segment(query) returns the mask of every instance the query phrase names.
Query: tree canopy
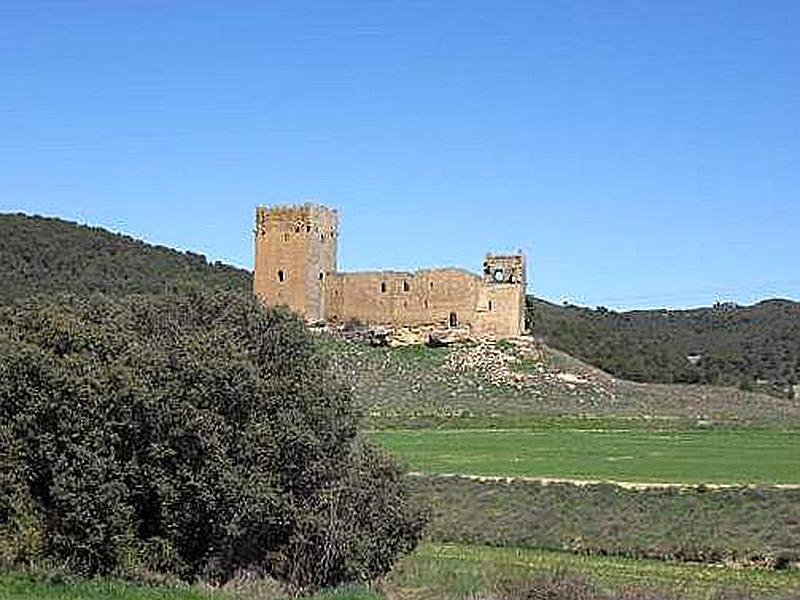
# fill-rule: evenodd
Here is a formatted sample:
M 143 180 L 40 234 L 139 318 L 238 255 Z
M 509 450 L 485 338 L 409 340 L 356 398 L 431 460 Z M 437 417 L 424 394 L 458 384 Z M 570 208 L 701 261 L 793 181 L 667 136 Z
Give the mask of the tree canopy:
M 101 228 L 83 226 L 58 219 L 9 214 L 0 215 L 0 304 L 35 295 L 51 295 L 64 292 L 83 294 L 100 292 L 114 294 L 171 292 L 192 289 L 246 290 L 251 288 L 251 274 L 247 271 L 219 263 L 210 264 L 203 255 L 190 252 L 181 252 L 161 246 L 154 246 L 126 236 L 112 233 Z
M 550 344 L 622 378 L 645 382 L 680 383 L 703 383 L 738 386 L 783 395 L 791 394 L 791 387 L 800 383 L 800 303 L 784 300 L 769 300 L 750 306 L 719 304 L 713 307 L 687 310 L 648 310 L 617 312 L 600 307 L 592 309 L 572 305 L 558 306 L 529 296 L 528 311 L 534 334 Z
M 34 299 L 0 309 L 0 541 L 0 560 L 49 560 L 85 574 L 159 572 L 224 581 L 240 568 L 254 567 L 302 588 L 368 579 L 388 571 L 396 557 L 414 547 L 425 523 L 422 512 L 410 502 L 401 467 L 359 436 L 350 390 L 333 376 L 314 340 L 297 317 L 279 310 L 263 310 L 249 294 L 203 292 L 177 295 Z

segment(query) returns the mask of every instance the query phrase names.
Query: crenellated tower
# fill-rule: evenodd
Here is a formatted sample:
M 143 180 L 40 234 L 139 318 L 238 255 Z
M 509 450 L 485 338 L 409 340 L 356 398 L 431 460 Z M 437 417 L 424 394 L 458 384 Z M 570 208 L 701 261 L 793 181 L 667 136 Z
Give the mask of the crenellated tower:
M 257 296 L 267 305 L 286 305 L 309 321 L 322 321 L 325 316 L 325 283 L 328 276 L 336 272 L 337 260 L 338 216 L 336 211 L 316 204 L 306 204 L 299 206 L 259 206 L 256 211 L 254 289 Z

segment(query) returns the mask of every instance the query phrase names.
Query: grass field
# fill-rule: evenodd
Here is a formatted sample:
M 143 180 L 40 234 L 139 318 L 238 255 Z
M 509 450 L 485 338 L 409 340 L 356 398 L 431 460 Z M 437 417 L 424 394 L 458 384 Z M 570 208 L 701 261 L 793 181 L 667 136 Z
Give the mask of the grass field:
M 155 586 L 151 587 L 107 580 L 81 581 L 77 580 L 57 583 L 39 580 L 20 574 L 0 574 L 0 600 L 174 600 L 209 600 L 220 599 L 221 596 L 192 587 Z
M 680 598 L 705 599 L 710 592 L 735 589 L 752 591 L 760 598 L 768 598 L 775 594 L 790 592 L 800 594 L 800 571 L 769 571 L 754 569 L 735 569 L 693 564 L 681 564 L 658 561 L 603 557 L 578 556 L 567 553 L 513 548 L 495 548 L 483 546 L 427 544 L 403 561 L 392 576 L 391 585 L 406 591 L 409 597 L 414 589 L 413 597 L 435 597 L 437 591 L 449 595 L 468 595 L 477 591 L 491 589 L 499 582 L 528 579 L 542 574 L 567 571 L 576 573 L 606 589 L 619 589 L 633 587 L 654 588 L 678 593 Z
M 198 586 L 179 585 L 161 585 L 149 586 L 111 580 L 82 580 L 75 578 L 65 581 L 57 582 L 49 581 L 25 574 L 0 574 L 0 600 L 263 600 L 267 599 L 276 600 L 281 597 L 272 585 L 267 592 L 259 583 L 220 589 L 209 589 Z M 363 586 L 339 588 L 308 597 L 308 600 L 380 600 L 381 596 Z M 290 599 L 289 594 L 283 598 Z
M 464 474 L 643 482 L 778 484 L 800 483 L 800 432 L 794 431 L 744 429 L 671 432 L 635 430 L 599 431 L 575 430 L 547 430 L 535 431 L 513 430 L 491 431 L 459 430 L 402 430 L 373 432 L 370 437 L 407 461 L 411 470 L 435 474 Z
M 669 590 L 687 599 L 707 599 L 710 592 L 736 589 L 754 592 L 760 598 L 769 598 L 774 595 L 800 592 L 800 571 L 766 571 L 754 569 L 734 569 L 617 558 L 577 556 L 566 553 L 512 548 L 496 548 L 462 545 L 426 544 L 402 561 L 391 575 L 374 592 L 363 588 L 346 588 L 311 597 L 315 600 L 378 600 L 382 597 L 399 598 L 455 598 L 493 589 L 500 583 L 529 580 L 543 575 L 561 572 L 577 573 L 601 589 L 616 590 L 634 587 Z M 0 600 L 248 600 L 275 598 L 274 594 L 265 595 L 257 589 L 242 588 L 212 592 L 195 587 L 143 586 L 111 581 L 78 581 L 56 583 L 37 580 L 22 574 L 0 574 Z

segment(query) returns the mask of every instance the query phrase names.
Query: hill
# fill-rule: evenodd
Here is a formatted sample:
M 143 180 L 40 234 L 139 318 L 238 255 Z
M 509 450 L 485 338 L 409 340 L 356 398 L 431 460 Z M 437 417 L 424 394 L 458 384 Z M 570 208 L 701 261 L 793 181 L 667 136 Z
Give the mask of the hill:
M 85 226 L 59 219 L 17 214 L 1 214 L 0 222 L 0 304 L 33 295 L 48 295 L 65 292 L 80 294 L 94 292 L 117 293 L 158 293 L 168 290 L 195 288 L 240 290 L 251 288 L 251 274 L 247 271 L 219 263 L 210 264 L 203 255 L 188 252 L 184 253 L 165 247 L 151 245 L 124 235 L 115 234 L 101 228 Z
M 749 307 L 726 303 L 707 308 L 684 310 L 645 310 L 617 312 L 600 307 L 593 309 L 570 305 L 560 306 L 528 296 L 529 319 L 536 337 L 547 344 L 564 351 L 619 377 L 641 382 L 676 383 L 697 383 L 731 386 L 791 397 L 795 386 L 800 382 L 800 303 L 787 300 L 767 300 Z
M 342 333 L 320 332 L 320 336 L 334 361 L 353 386 L 356 399 L 364 411 L 368 426 L 373 428 L 398 427 L 522 427 L 550 422 L 582 427 L 601 427 L 606 420 L 618 427 L 625 423 L 672 427 L 759 424 L 779 424 L 785 426 L 800 422 L 800 401 L 713 385 L 637 383 L 617 378 L 570 355 L 529 338 L 511 341 L 486 342 L 440 348 L 413 346 L 396 348 L 372 347 L 357 337 Z
M 636 382 L 692 384 L 697 383 L 736 387 L 790 397 L 791 387 L 800 381 L 800 303 L 782 300 L 769 300 L 750 307 L 727 305 L 683 311 L 638 311 L 619 313 L 602 308 L 591 309 L 574 306 L 560 306 L 529 296 L 528 307 L 534 334 L 552 356 L 557 348 L 615 376 Z M 220 289 L 251 289 L 251 272 L 219 263 L 210 264 L 203 255 L 148 244 L 127 236 L 58 219 L 17 214 L 0 216 L 0 304 L 37 294 L 106 292 L 116 294 L 177 291 L 189 288 Z M 442 394 L 474 394 L 462 385 L 458 389 L 442 388 Z M 432 387 L 425 388 L 428 396 L 439 394 Z M 485 362 L 472 357 L 473 364 Z M 426 378 L 424 369 L 419 377 Z

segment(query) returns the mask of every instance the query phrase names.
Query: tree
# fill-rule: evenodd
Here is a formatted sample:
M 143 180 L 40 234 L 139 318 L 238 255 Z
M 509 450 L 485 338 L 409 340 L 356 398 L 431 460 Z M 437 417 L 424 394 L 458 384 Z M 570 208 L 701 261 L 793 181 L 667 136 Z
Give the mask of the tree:
M 240 568 L 255 567 L 303 588 L 373 578 L 389 570 L 397 556 L 415 547 L 424 526 L 423 512 L 410 499 L 401 468 L 361 438 L 349 389 L 333 377 L 314 341 L 298 318 L 281 310 L 263 310 L 250 295 L 197 293 L 190 295 L 66 298 L 57 302 L 35 300 L 0 311 L 0 514 L 0 537 L 18 541 L 4 552 L 14 560 L 48 558 L 82 574 L 153 571 L 224 581 Z M 313 573 L 308 565 L 325 566 Z

